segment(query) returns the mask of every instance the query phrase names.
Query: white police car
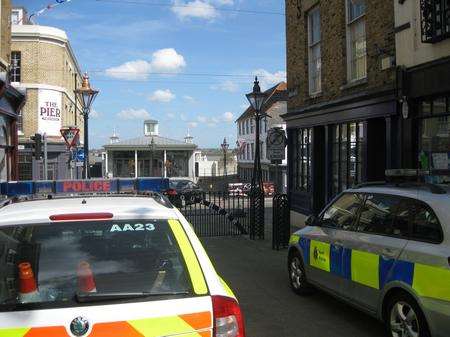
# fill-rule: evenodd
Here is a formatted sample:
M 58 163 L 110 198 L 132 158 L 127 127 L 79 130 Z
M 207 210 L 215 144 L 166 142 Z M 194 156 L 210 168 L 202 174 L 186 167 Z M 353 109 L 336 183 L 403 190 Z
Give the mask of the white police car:
M 72 184 L 61 182 L 60 188 L 75 188 L 89 195 L 67 195 L 25 200 L 8 199 L 0 210 L 0 336 L 15 337 L 83 336 L 96 337 L 114 336 L 141 337 L 179 336 L 184 337 L 245 337 L 244 326 L 239 305 L 231 290 L 218 275 L 190 225 L 179 211 L 160 195 L 142 196 L 138 194 L 122 195 L 91 195 L 90 190 L 105 192 L 111 188 L 111 182 Z
M 310 217 L 307 221 L 307 227 L 294 233 L 291 237 L 288 259 L 289 278 L 293 291 L 300 295 L 309 292 L 312 285 L 324 290 L 384 321 L 391 337 L 450 337 L 450 199 L 449 188 L 435 185 L 420 184 L 374 185 L 367 184 L 344 192 L 325 208 L 319 217 Z

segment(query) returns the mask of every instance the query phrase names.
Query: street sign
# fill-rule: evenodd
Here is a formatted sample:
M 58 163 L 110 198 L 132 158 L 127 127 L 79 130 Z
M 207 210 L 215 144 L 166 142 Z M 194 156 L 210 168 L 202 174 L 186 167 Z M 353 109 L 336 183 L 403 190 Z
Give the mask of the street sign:
M 286 137 L 284 129 L 280 127 L 275 127 L 277 128 L 272 128 L 268 130 L 267 141 L 267 155 L 268 159 L 274 162 L 278 162 L 283 161 L 285 157 Z
M 78 136 L 80 131 L 78 128 L 74 127 L 65 127 L 60 130 L 61 134 L 65 141 L 69 149 L 76 145 L 77 139 Z
M 76 150 L 76 161 L 80 162 L 84 162 L 85 158 L 85 156 L 84 149 L 81 148 Z

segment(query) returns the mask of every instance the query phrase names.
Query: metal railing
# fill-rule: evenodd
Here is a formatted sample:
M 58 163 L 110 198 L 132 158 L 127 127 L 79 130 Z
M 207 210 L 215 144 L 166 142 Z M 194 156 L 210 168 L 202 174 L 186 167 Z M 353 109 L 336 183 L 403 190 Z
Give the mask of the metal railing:
M 248 234 L 250 225 L 250 202 L 248 196 L 235 196 L 227 193 L 215 192 L 203 192 L 197 195 L 178 196 L 175 200 L 171 200 L 174 204 L 192 225 L 197 235 L 201 237 L 234 236 Z

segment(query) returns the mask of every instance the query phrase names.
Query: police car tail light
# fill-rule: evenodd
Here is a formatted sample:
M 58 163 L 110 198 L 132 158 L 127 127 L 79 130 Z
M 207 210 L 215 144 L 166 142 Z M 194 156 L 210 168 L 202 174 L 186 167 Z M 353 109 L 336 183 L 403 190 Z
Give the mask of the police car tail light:
M 52 215 L 48 218 L 53 221 L 72 221 L 93 220 L 107 220 L 113 218 L 113 214 L 112 213 L 108 213 L 102 212 L 104 213 L 82 213 L 62 214 Z
M 245 337 L 244 323 L 242 315 L 241 310 L 237 301 L 231 298 L 220 296 L 212 296 L 214 319 L 214 337 Z

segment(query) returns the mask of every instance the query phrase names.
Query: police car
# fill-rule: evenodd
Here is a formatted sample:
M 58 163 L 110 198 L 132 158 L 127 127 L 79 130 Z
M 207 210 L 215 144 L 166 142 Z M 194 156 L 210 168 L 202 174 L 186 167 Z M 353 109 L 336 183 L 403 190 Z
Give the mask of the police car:
M 232 291 L 216 272 L 193 229 L 180 212 L 163 195 L 151 192 L 146 197 L 139 193 L 121 192 L 122 194 L 103 193 L 126 185 L 123 181 L 97 181 L 93 182 L 50 182 L 53 190 L 66 190 L 65 194 L 48 193 L 43 197 L 34 196 L 10 198 L 4 201 L 0 211 L 0 337 L 71 337 L 75 336 L 98 337 L 156 337 L 169 336 L 192 337 L 245 337 L 244 324 L 239 305 Z M 2 191 L 23 193 L 28 186 L 2 186 Z M 30 192 L 45 189 L 45 183 L 31 183 Z M 134 187 L 142 183 L 134 181 Z
M 307 226 L 291 235 L 288 259 L 288 267 L 291 286 L 294 292 L 301 295 L 310 292 L 312 286 L 322 289 L 382 320 L 386 325 L 389 337 L 438 337 L 450 336 L 450 190 L 444 186 L 420 184 L 367 184 L 346 191 L 335 199 L 318 217 L 307 218 Z

